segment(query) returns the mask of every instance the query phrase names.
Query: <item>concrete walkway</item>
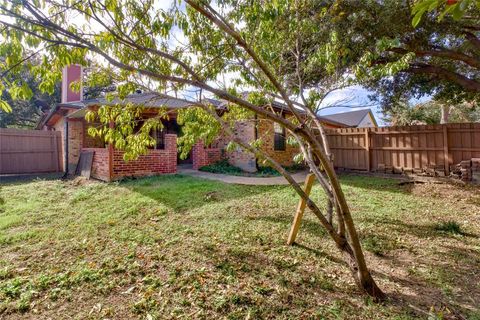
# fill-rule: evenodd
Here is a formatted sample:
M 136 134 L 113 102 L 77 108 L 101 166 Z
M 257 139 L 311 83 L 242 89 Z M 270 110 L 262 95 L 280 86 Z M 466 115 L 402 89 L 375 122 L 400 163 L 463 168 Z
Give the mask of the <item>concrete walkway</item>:
M 222 174 L 218 174 L 206 172 L 195 170 L 188 168 L 182 168 L 178 167 L 177 173 L 200 178 L 219 181 L 226 183 L 232 184 L 251 185 L 289 185 L 288 181 L 282 176 L 274 177 L 259 177 L 237 176 L 228 175 Z M 293 174 L 295 181 L 299 183 L 303 183 L 308 172 L 304 171 Z

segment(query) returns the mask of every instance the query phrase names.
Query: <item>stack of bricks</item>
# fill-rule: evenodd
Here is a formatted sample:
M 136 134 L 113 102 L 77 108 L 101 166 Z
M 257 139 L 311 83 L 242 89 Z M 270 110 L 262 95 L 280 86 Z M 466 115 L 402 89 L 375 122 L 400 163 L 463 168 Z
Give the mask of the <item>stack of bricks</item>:
M 457 164 L 454 171 L 459 177 L 462 181 L 471 181 L 472 177 L 472 164 L 471 160 L 464 160 Z
M 471 161 L 471 170 L 472 176 L 471 181 L 476 184 L 480 184 L 480 158 L 472 158 Z

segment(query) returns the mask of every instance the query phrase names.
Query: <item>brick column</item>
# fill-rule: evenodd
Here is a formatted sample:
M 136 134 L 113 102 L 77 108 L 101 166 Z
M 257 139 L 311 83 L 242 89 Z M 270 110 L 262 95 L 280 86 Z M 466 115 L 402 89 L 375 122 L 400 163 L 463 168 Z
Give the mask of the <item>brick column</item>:
M 202 141 L 198 141 L 192 148 L 192 153 L 191 151 L 192 156 L 193 170 L 197 170 L 201 167 L 206 165 L 207 163 L 207 156 L 206 151 L 204 145 Z
M 177 135 L 175 134 L 165 134 L 165 149 L 167 152 L 167 158 L 168 160 L 166 164 L 167 170 L 170 173 L 176 173 L 177 169 Z

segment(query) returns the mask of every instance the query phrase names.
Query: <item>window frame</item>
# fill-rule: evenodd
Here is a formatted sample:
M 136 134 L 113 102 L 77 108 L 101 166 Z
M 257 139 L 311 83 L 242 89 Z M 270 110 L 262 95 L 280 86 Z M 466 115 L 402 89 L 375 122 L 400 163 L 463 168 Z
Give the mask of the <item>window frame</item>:
M 164 127 L 163 129 L 157 130 L 159 129 L 154 129 L 151 131 L 151 135 L 152 135 L 156 142 L 154 146 L 153 147 L 154 150 L 165 150 L 166 146 L 165 143 L 165 137 L 166 131 Z M 159 133 L 161 134 L 161 138 L 160 141 L 159 140 Z M 160 145 L 159 142 L 160 142 L 161 142 Z
M 276 122 L 273 122 L 274 139 L 273 140 L 273 150 L 276 151 L 286 151 L 286 132 L 285 128 Z M 282 130 L 281 131 L 281 132 L 278 131 Z

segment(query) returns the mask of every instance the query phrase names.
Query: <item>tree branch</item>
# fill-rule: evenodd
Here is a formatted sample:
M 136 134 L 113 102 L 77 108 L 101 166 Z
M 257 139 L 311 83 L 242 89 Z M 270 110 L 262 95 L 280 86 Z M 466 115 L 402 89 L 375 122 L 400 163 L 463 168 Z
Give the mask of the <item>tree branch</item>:
M 215 24 L 223 31 L 236 40 L 240 47 L 242 47 L 259 67 L 280 94 L 287 105 L 299 122 L 303 120 L 293 105 L 288 95 L 270 69 L 258 56 L 255 52 L 246 42 L 240 34 L 227 22 L 223 19 L 216 18 L 218 15 L 208 4 L 200 5 L 194 1 L 190 0 L 186 0 L 186 2 L 201 14 Z
M 472 44 L 477 51 L 480 51 L 480 39 L 471 32 L 465 32 L 465 36 L 468 41 Z
M 480 92 L 480 82 L 468 78 L 464 76 L 454 72 L 448 70 L 441 67 L 424 64 L 412 64 L 409 68 L 403 71 L 418 74 L 429 74 L 437 78 L 447 80 L 455 83 L 461 86 L 467 90 L 473 92 Z
M 267 160 L 289 183 L 297 193 L 306 203 L 309 208 L 317 217 L 338 246 L 342 246 L 345 244 L 346 240 L 339 237 L 332 225 L 328 221 L 317 206 L 304 191 L 288 172 L 276 161 L 265 152 L 263 150 L 255 148 L 237 137 L 228 124 L 215 113 L 206 106 L 202 104 L 202 108 L 216 119 L 221 125 L 225 132 L 229 135 L 232 140 L 244 149 L 252 153 L 257 157 L 261 157 Z
M 474 57 L 455 51 L 446 49 L 430 50 L 410 50 L 402 48 L 393 48 L 388 51 L 397 53 L 404 54 L 412 52 L 418 57 L 437 57 L 452 60 L 461 61 L 475 68 L 480 69 L 480 60 Z

